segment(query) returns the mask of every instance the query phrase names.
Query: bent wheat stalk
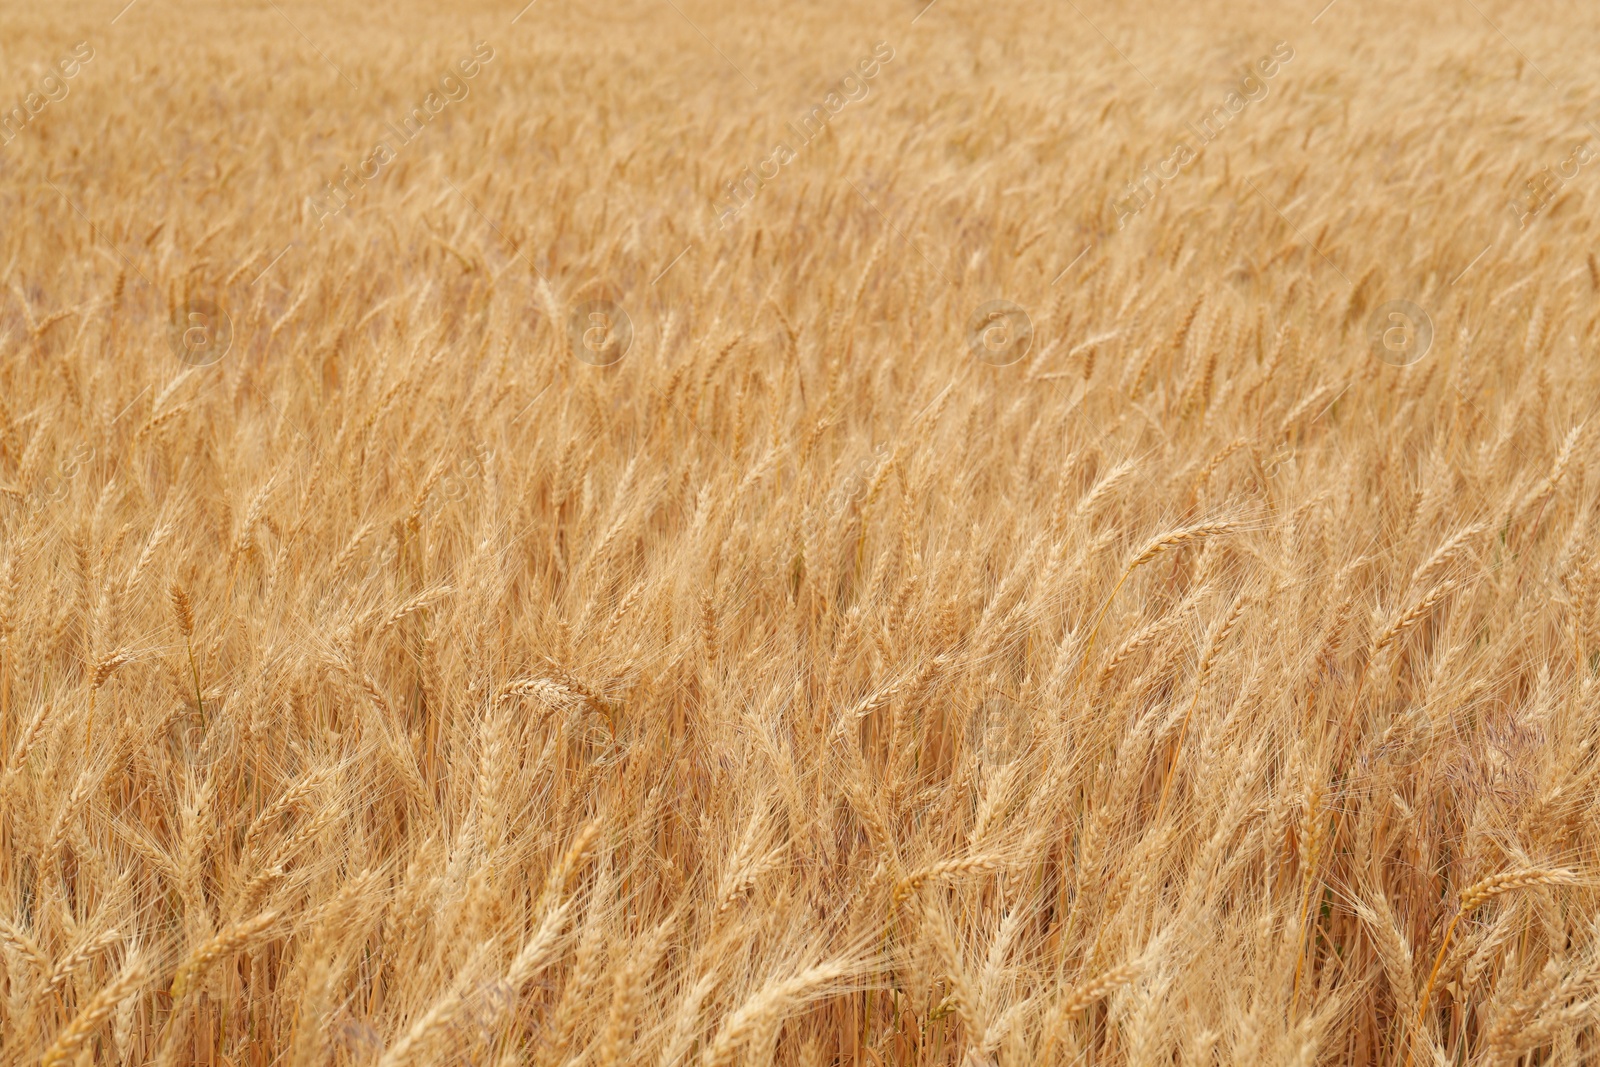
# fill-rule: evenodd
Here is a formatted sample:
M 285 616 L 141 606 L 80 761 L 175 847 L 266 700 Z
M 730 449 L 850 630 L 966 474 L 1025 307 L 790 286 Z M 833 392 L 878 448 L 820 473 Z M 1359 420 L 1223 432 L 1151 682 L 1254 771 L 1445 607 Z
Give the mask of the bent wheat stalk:
M 1577 881 L 1575 873 L 1565 869 L 1549 869 L 1529 868 L 1506 872 L 1483 879 L 1462 891 L 1458 908 L 1447 926 L 1418 1004 L 1415 1026 L 1419 1032 L 1422 1028 L 1431 999 L 1431 993 L 1459 921 L 1479 906 L 1504 893 L 1537 885 L 1569 885 Z M 1412 1049 L 1408 1046 L 1406 1065 L 1410 1067 L 1412 1060 Z

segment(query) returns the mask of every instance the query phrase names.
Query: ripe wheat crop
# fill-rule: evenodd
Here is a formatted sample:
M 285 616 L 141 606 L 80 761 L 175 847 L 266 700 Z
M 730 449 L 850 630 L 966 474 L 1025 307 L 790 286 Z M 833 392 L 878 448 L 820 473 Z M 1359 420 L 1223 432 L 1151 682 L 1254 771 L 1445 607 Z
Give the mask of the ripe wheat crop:
M 1600 1060 L 1600 254 L 1595 11 L 1572 1 L 977 3 L 490 2 L 66 0 L 0 10 L 0 19 L 0 803 L 0 1065 L 332 1065 L 1393 1065 L 1573 1064 Z

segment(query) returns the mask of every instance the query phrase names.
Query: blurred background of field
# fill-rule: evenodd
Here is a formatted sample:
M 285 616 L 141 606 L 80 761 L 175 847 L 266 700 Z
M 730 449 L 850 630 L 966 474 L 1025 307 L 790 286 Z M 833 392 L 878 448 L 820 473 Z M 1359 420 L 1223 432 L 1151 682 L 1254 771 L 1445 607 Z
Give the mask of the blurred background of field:
M 0 147 L 0 758 L 0 1063 L 419 1064 L 1579 1063 L 1595 1057 L 1600 1019 L 1597 479 L 1597 160 L 1548 178 L 1600 135 L 1596 14 L 1578 3 L 1066 4 L 487 4 L 99 1 L 0 10 L 0 122 L 83 41 L 94 55 Z M 1121 228 L 1114 204 L 1281 41 L 1295 53 L 1203 153 Z M 882 41 L 895 56 L 722 230 L 714 203 Z M 574 309 L 599 299 L 626 309 L 633 342 L 611 367 L 574 359 Z M 973 358 L 973 313 L 995 299 L 1021 307 L 1033 336 L 992 365 Z M 390 130 L 482 42 L 494 55 L 408 145 Z M 1370 342 L 1392 300 L 1428 317 L 1432 346 L 1398 367 Z M 333 214 L 308 205 L 383 140 L 397 157 Z M 228 322 L 220 359 L 179 358 L 191 301 Z

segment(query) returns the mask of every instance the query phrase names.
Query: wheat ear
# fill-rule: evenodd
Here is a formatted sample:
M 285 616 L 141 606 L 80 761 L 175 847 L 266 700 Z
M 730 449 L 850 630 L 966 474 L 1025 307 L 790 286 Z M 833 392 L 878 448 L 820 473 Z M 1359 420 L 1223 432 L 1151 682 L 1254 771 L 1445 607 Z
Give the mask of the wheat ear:
M 1437 955 L 1420 999 L 1415 1021 L 1416 1031 L 1421 1031 L 1435 982 L 1457 925 L 1462 917 L 1496 896 L 1516 889 L 1545 884 L 1571 884 L 1577 880 L 1573 872 L 1562 869 L 1546 869 L 1531 868 L 1510 871 L 1488 877 L 1466 888 L 1460 895 L 1460 906 L 1447 927 Z M 1412 1060 L 1412 1050 L 1408 1042 L 1406 1065 L 1410 1067 Z
M 114 1012 L 118 1004 L 139 986 L 146 976 L 147 969 L 143 961 L 136 958 L 128 962 L 116 979 L 99 990 L 71 1022 L 62 1030 L 41 1059 L 41 1067 L 66 1067 L 77 1058 L 81 1049 L 93 1036 L 100 1024 Z

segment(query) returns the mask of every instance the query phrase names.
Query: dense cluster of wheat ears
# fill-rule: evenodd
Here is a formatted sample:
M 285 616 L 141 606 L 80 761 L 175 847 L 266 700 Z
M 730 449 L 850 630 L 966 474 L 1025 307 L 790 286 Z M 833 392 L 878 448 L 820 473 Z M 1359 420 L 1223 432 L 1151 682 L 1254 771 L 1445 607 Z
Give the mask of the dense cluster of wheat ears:
M 1600 361 L 1599 173 L 1575 147 L 1599 138 L 1593 10 L 1564 0 L 1306 4 L 908 3 L 737 5 L 716 0 L 424 4 L 75 0 L 0 11 L 1 97 L 34 98 L 0 155 L 0 677 L 0 1067 L 15 1065 L 948 1065 L 1576 1064 L 1600 1058 Z M 872 54 L 894 57 L 719 229 L 716 201 Z M 1282 42 L 1293 57 L 1178 173 L 1148 183 L 1131 218 L 1113 207 Z M 968 332 L 976 309 L 1001 298 L 1024 309 L 1034 333 L 1015 361 L 975 359 Z M 609 367 L 577 358 L 573 310 L 600 299 L 627 309 L 632 346 Z M 1432 346 L 1402 366 L 1370 342 L 1375 309 L 1402 299 L 1429 316 Z M 211 302 L 230 325 L 217 361 L 178 358 L 189 303 Z M 393 127 L 472 59 L 476 74 L 403 143 Z

